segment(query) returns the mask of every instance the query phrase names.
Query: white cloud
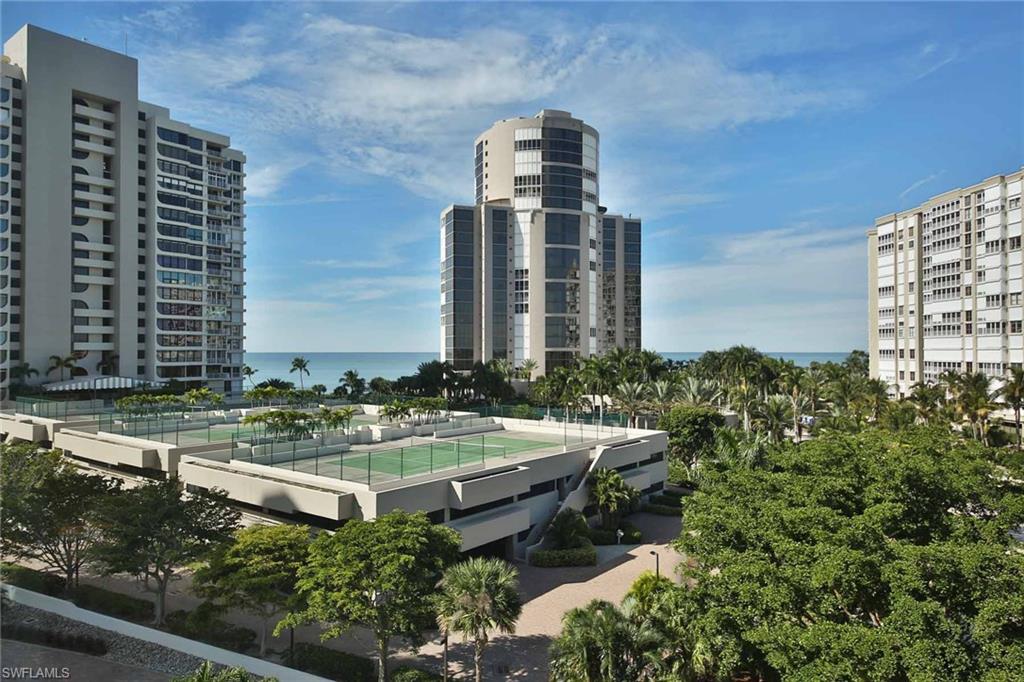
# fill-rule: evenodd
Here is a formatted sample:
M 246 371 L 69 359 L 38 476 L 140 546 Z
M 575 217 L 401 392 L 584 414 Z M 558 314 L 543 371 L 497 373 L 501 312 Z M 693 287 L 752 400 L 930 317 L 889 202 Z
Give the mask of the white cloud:
M 726 338 L 770 349 L 799 350 L 821 350 L 844 349 L 861 343 L 866 330 L 866 252 L 865 227 L 827 229 L 807 223 L 796 226 L 717 238 L 710 253 L 700 262 L 646 267 L 643 277 L 644 336 L 648 345 L 664 350 L 699 350 L 720 346 Z
M 551 13 L 550 21 L 529 23 L 530 33 L 520 28 L 468 28 L 435 37 L 342 20 L 318 9 L 296 16 L 293 8 L 267 6 L 254 21 L 222 30 L 161 33 L 136 20 L 133 37 L 141 47 L 142 84 L 147 97 L 176 103 L 180 116 L 230 133 L 240 147 L 274 158 L 301 149 L 309 155 L 291 162 L 255 163 L 248 181 L 252 198 L 269 197 L 299 168 L 314 161 L 336 174 L 359 172 L 392 178 L 418 193 L 445 201 L 466 195 L 471 183 L 470 139 L 497 118 L 531 114 L 542 106 L 569 108 L 600 126 L 644 129 L 653 126 L 684 133 L 734 127 L 850 105 L 862 97 L 857 90 L 783 73 L 730 67 L 711 54 L 654 28 L 627 24 L 599 25 L 583 30 Z M 651 201 L 672 208 L 717 200 L 713 194 L 665 192 Z M 179 7 L 155 24 L 189 21 Z
M 942 176 L 945 171 L 944 170 L 929 175 L 914 182 L 899 194 L 899 198 L 901 201 L 909 194 L 920 187 Z

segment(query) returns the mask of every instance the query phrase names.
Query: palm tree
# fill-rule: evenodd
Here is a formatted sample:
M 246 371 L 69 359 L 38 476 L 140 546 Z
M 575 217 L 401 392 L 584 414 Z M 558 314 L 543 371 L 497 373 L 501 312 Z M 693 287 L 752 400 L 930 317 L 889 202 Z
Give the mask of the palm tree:
M 596 394 L 598 398 L 600 423 L 604 424 L 605 395 L 609 387 L 613 385 L 615 374 L 614 368 L 611 363 L 606 357 L 598 356 L 590 356 L 583 362 L 583 379 L 588 387 L 588 392 Z
M 354 399 L 358 399 L 364 391 L 366 384 L 365 380 L 360 377 L 357 370 L 351 369 L 345 372 L 340 381 L 346 389 L 348 394 Z
M 506 383 L 509 383 L 515 376 L 515 370 L 511 362 L 505 358 L 496 358 L 491 360 L 490 364 L 492 369 L 501 376 Z
M 645 386 L 639 382 L 632 382 L 624 381 L 616 387 L 613 399 L 618 410 L 626 413 L 628 418 L 627 424 L 632 427 L 636 428 L 637 414 L 643 406 L 644 400 L 647 392 Z
M 877 422 L 881 415 L 883 409 L 889 399 L 888 394 L 889 386 L 885 381 L 879 378 L 866 379 L 862 384 L 864 400 L 868 403 L 873 421 Z
M 608 530 L 615 530 L 618 526 L 618 521 L 621 511 L 629 508 L 639 496 L 639 491 L 628 484 L 616 470 L 602 467 L 594 470 L 588 475 L 587 480 L 590 500 L 599 507 L 602 520 L 602 527 Z
M 781 442 L 785 434 L 785 429 L 791 418 L 791 411 L 790 402 L 787 396 L 778 394 L 768 396 L 756 409 L 756 415 L 754 420 L 759 429 L 766 433 L 770 442 L 776 444 Z
M 1017 444 L 1018 451 L 1022 448 L 1021 418 L 1021 411 L 1024 406 L 1024 369 L 1018 366 L 1011 366 L 1010 371 L 1010 376 L 1006 378 L 1004 384 L 999 390 L 999 394 L 1005 404 L 1013 410 Z
M 670 381 L 665 379 L 661 379 L 650 384 L 649 392 L 650 400 L 655 411 L 659 415 L 664 415 L 670 406 L 676 394 L 676 386 Z
M 693 375 L 686 375 L 677 389 L 677 395 L 680 402 L 695 406 L 713 406 L 720 402 L 722 395 L 721 389 L 715 381 L 707 379 L 703 379 Z
M 661 676 L 661 666 L 668 664 L 661 656 L 664 642 L 649 618 L 644 617 L 633 598 L 626 597 L 620 610 L 610 602 L 595 599 L 584 607 L 571 609 L 563 618 L 563 630 L 551 645 L 551 679 L 596 682 L 627 680 L 678 679 L 673 676 Z
M 508 634 L 514 633 L 516 622 L 523 608 L 518 591 L 518 571 L 507 562 L 494 558 L 476 557 L 449 567 L 438 584 L 437 605 L 437 621 L 440 629 L 446 634 L 453 632 L 461 633 L 465 639 L 472 639 L 474 644 L 475 681 L 482 682 L 484 649 L 489 639 L 489 632 L 496 631 Z
M 39 371 L 31 366 L 29 362 L 21 362 L 11 368 L 10 372 L 12 380 L 24 383 L 31 377 L 39 375 Z
M 526 358 L 520 367 L 520 375 L 528 382 L 528 386 L 532 383 L 533 373 L 538 367 L 537 361 L 531 358 Z
M 745 432 L 749 432 L 751 427 L 751 412 L 756 405 L 758 397 L 756 387 L 745 379 L 741 379 L 739 383 L 734 387 L 730 393 L 730 400 L 734 409 L 741 413 L 742 418 L 743 428 Z
M 753 468 L 760 463 L 767 451 L 769 443 L 767 435 L 761 432 L 748 434 L 732 428 L 721 427 L 716 429 L 715 446 L 715 456 L 719 461 L 729 464 L 741 464 L 748 468 Z
M 919 421 L 926 423 L 931 422 L 939 414 L 939 409 L 947 391 L 941 386 L 919 382 L 913 385 L 909 399 L 915 407 Z
M 966 372 L 960 377 L 959 386 L 959 392 L 956 401 L 959 406 L 959 411 L 971 424 L 972 432 L 976 438 L 987 443 L 988 423 L 989 416 L 995 407 L 993 394 L 990 389 L 991 379 L 985 374 L 981 372 Z
M 303 357 L 299 356 L 292 359 L 290 373 L 298 372 L 300 381 L 300 390 L 304 390 L 303 379 L 303 374 L 310 375 L 310 373 L 308 369 L 309 361 Z
M 350 425 L 355 414 L 355 408 L 348 406 L 342 406 L 334 412 L 337 417 L 339 425 L 347 432 Z
M 77 359 L 73 354 L 68 356 L 52 355 L 49 357 L 50 365 L 46 375 L 48 375 L 55 371 L 59 371 L 59 381 L 64 381 L 64 369 L 72 370 L 76 367 Z
M 242 369 L 242 374 L 244 377 L 249 379 L 251 386 L 255 387 L 255 383 L 253 378 L 255 374 L 257 374 L 259 370 L 254 369 L 248 365 L 244 365 Z

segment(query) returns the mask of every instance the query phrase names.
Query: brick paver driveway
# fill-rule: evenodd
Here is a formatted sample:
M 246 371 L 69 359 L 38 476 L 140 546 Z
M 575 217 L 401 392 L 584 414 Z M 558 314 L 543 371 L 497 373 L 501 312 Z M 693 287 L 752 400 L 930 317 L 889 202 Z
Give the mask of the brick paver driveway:
M 629 520 L 641 528 L 648 543 L 636 546 L 600 548 L 603 554 L 616 556 L 595 567 L 540 568 L 518 564 L 521 588 L 524 594 L 524 608 L 514 636 L 495 636 L 485 653 L 486 680 L 548 680 L 548 648 L 553 638 L 560 632 L 562 616 L 572 608 L 583 606 L 595 598 L 617 603 L 622 599 L 635 579 L 646 570 L 655 571 L 655 557 L 649 553 L 655 551 L 659 553 L 661 573 L 678 581 L 675 570 L 682 558 L 667 544 L 679 536 L 682 519 L 648 514 L 634 514 Z M 453 668 L 471 670 L 472 661 L 471 645 L 453 641 L 448 654 Z M 429 644 L 420 650 L 418 658 L 440 663 L 441 647 Z

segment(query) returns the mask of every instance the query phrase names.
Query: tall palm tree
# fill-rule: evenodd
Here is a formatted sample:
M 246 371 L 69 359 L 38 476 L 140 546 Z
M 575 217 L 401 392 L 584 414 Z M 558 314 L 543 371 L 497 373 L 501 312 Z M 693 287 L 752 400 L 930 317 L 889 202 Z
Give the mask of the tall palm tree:
M 245 364 L 242 369 L 242 373 L 243 377 L 249 379 L 251 386 L 255 387 L 254 376 L 260 371 L 255 369 Z
M 492 369 L 499 374 L 506 383 L 509 383 L 515 376 L 515 370 L 511 362 L 505 358 L 496 358 L 491 360 L 490 364 Z
M 1013 410 L 1017 445 L 1019 451 L 1022 447 L 1021 418 L 1021 411 L 1024 406 L 1024 368 L 1013 366 L 1010 370 L 1010 376 L 1006 378 L 1003 385 L 999 391 L 999 395 L 1005 404 Z
M 73 371 L 77 363 L 77 358 L 73 355 L 66 356 L 54 355 L 49 356 L 50 366 L 46 374 L 48 375 L 55 371 L 59 371 L 59 381 L 64 381 L 64 370 L 67 369 Z
M 960 376 L 959 391 L 956 401 L 959 406 L 959 413 L 965 417 L 971 425 L 973 435 L 980 440 L 987 443 L 988 424 L 989 416 L 995 408 L 994 400 L 995 396 L 991 390 L 991 379 L 982 372 L 966 372 Z
M 290 373 L 298 372 L 300 381 L 300 390 L 304 390 L 303 377 L 304 373 L 307 377 L 310 373 L 308 369 L 309 361 L 303 357 L 299 356 L 292 359 Z
M 484 649 L 489 640 L 489 633 L 493 631 L 509 634 L 514 633 L 516 622 L 522 611 L 522 604 L 518 590 L 518 571 L 507 562 L 494 558 L 475 557 L 449 567 L 438 584 L 439 591 L 436 598 L 437 620 L 439 627 L 445 634 L 453 632 L 462 634 L 465 639 L 472 639 L 474 647 L 475 682 L 482 682 Z
M 583 361 L 583 380 L 588 388 L 588 392 L 598 396 L 599 415 L 600 423 L 604 423 L 605 396 L 615 379 L 615 369 L 611 362 L 604 356 L 590 356 Z
M 662 654 L 663 642 L 651 620 L 645 617 L 632 598 L 626 598 L 621 611 L 608 601 L 595 599 L 582 608 L 575 608 L 564 614 L 562 633 L 551 643 L 551 679 L 596 682 L 627 680 L 678 679 L 673 676 L 662 675 L 661 666 L 665 664 Z
M 730 401 L 733 407 L 741 414 L 744 432 L 749 432 L 751 428 L 751 414 L 758 401 L 758 392 L 756 387 L 744 378 L 730 391 Z

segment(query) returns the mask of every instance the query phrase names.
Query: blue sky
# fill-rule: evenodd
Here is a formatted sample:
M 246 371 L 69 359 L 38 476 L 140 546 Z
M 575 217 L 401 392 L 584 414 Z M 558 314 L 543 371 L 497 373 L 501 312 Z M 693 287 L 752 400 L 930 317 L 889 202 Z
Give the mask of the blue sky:
M 593 4 L 31 3 L 5 1 L 0 8 L 4 40 L 26 21 L 120 51 L 128 35 L 128 53 L 140 60 L 140 94 L 188 123 L 228 134 L 248 155 L 247 346 L 250 351 L 436 351 L 438 341 L 438 213 L 448 203 L 472 201 L 472 139 L 495 120 L 553 108 L 568 109 L 601 131 L 601 204 L 644 217 L 644 344 L 660 351 L 695 351 L 743 343 L 774 351 L 837 351 L 866 346 L 866 231 L 878 215 L 914 205 L 939 192 L 1016 169 L 1023 164 L 1024 4 Z

